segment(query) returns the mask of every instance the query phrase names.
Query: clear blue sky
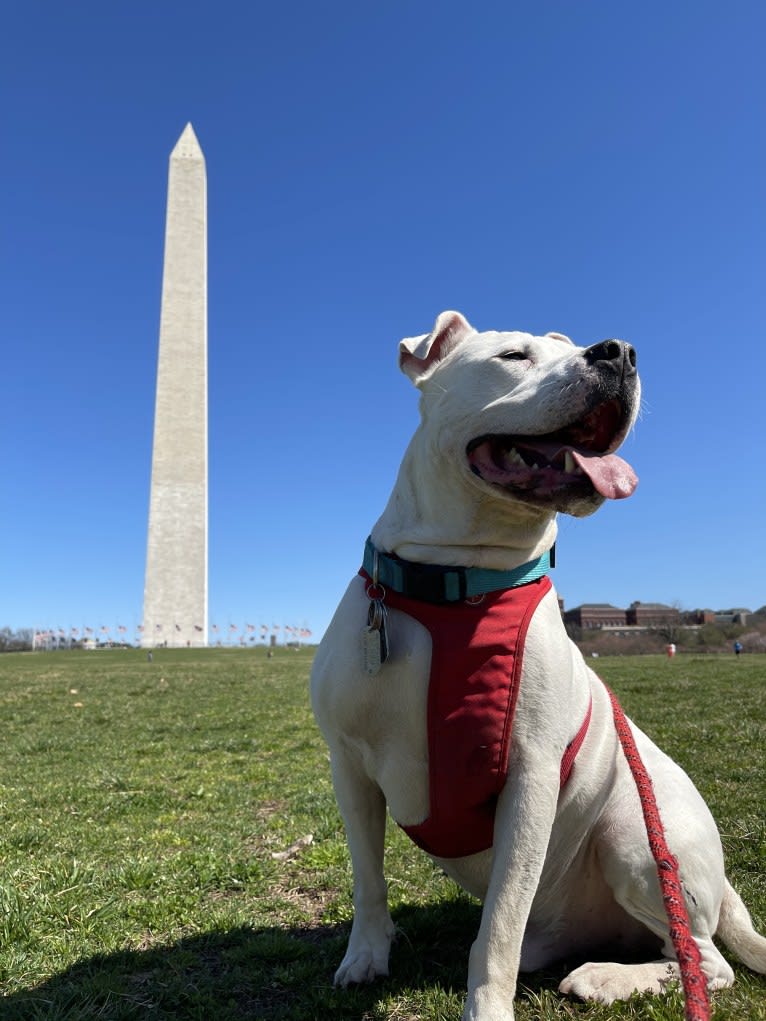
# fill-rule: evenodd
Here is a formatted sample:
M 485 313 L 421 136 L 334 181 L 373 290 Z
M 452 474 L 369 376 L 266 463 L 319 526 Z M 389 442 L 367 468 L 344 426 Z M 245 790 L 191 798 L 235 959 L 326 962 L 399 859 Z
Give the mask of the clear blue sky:
M 642 479 L 635 495 L 585 520 L 562 519 L 555 582 L 568 607 L 584 602 L 678 601 L 684 607 L 759 607 L 765 603 L 766 412 L 764 130 L 766 8 L 761 2 L 417 2 L 355 3 L 33 2 L 6 6 L 0 50 L 2 102 L 2 462 L 0 626 L 134 626 L 141 620 L 168 155 L 188 120 L 192 122 L 207 159 L 209 211 L 210 622 L 307 625 L 320 636 L 360 558 L 364 538 L 384 505 L 417 415 L 417 394 L 395 365 L 399 338 L 428 331 L 438 311 L 457 307 L 477 327 L 565 332 L 584 345 L 618 335 L 637 346 L 646 410 L 624 451 Z

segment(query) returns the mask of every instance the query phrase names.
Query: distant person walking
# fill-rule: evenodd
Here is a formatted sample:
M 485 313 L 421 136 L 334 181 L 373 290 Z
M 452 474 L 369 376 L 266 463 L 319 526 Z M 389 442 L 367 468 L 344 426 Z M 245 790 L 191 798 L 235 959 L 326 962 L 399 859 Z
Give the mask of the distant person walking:
M 667 647 L 667 653 L 668 657 L 672 659 L 676 653 L 676 647 L 675 643 L 669 643 Z
M 739 640 L 736 640 L 733 645 L 733 648 L 736 656 L 739 657 L 743 650 L 743 647 Z

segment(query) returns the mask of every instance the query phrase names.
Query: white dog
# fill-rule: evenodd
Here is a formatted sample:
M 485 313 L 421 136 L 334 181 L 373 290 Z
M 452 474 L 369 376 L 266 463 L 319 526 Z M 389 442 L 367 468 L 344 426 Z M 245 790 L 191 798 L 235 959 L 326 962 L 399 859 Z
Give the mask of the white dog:
M 534 970 L 566 956 L 612 947 L 616 957 L 646 949 L 647 964 L 586 963 L 562 980 L 560 991 L 608 1003 L 641 990 L 659 991 L 679 974 L 633 778 L 618 743 L 608 693 L 565 634 L 555 592 L 544 575 L 556 534 L 555 514 L 590 515 L 604 500 L 630 496 L 638 480 L 629 465 L 615 454 L 636 419 L 641 391 L 632 347 L 613 339 L 582 349 L 560 334 L 477 333 L 459 313 L 444 312 L 430 334 L 400 342 L 400 366 L 421 391 L 421 423 L 407 449 L 393 493 L 366 546 L 363 574 L 353 579 L 319 648 L 312 675 L 312 704 L 331 753 L 332 773 L 353 862 L 355 914 L 347 952 L 336 974 L 336 985 L 363 982 L 387 973 L 392 927 L 382 866 L 386 809 L 457 883 L 484 901 L 480 928 L 470 954 L 465 1019 L 511 1021 L 518 970 Z M 708 809 L 686 774 L 631 724 L 641 757 L 652 778 L 669 846 L 678 859 L 693 934 L 710 990 L 731 985 L 734 973 L 712 942 L 715 933 L 753 970 L 766 973 L 766 940 L 754 931 L 748 912 L 725 878 L 720 838 Z

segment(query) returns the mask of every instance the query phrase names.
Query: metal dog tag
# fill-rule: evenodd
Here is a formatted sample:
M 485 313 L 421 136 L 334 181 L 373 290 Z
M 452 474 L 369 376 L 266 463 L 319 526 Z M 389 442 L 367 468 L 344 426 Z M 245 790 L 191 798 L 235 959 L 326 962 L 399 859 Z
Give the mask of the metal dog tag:
M 388 656 L 388 642 L 386 626 L 387 612 L 382 600 L 374 599 L 369 602 L 368 621 L 363 633 L 363 646 L 365 670 L 369 676 L 376 676 Z

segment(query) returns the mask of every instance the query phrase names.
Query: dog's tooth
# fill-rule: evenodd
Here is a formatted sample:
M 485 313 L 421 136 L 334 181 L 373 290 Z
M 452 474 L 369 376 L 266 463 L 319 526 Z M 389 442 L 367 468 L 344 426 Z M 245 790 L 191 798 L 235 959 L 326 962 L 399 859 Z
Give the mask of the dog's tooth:
M 512 447 L 507 450 L 506 455 L 506 462 L 513 464 L 517 464 L 524 463 L 523 459 L 519 453 L 515 448 Z
M 570 451 L 566 451 L 564 461 L 564 471 L 567 473 L 573 474 L 577 467 Z

